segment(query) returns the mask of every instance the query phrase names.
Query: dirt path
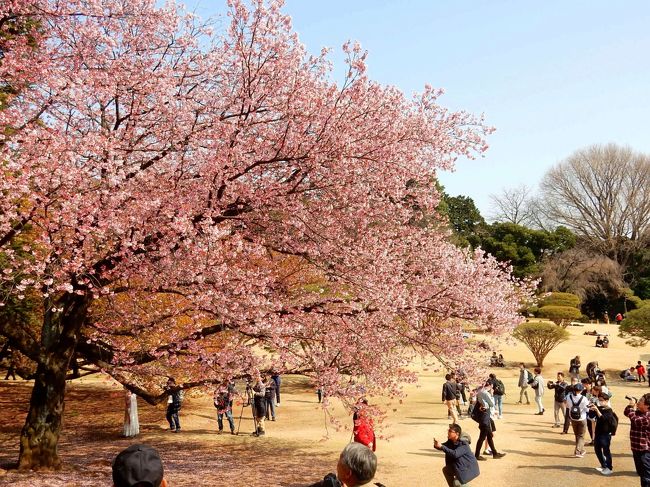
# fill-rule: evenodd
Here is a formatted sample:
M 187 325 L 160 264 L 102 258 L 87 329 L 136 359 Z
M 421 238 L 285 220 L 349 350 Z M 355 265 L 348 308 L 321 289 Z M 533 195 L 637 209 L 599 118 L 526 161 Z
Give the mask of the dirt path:
M 319 407 L 314 393 L 299 377 L 284 377 L 281 404 L 277 411 L 278 421 L 267 423 L 267 436 L 259 439 L 248 435 L 253 429 L 249 410 L 244 410 L 240 436 L 216 435 L 215 410 L 208 396 L 188 397 L 181 414 L 183 433 L 173 434 L 165 430 L 164 409 L 151 407 L 140 401 L 141 441 L 153 445 L 161 452 L 171 486 L 219 485 L 242 486 L 303 486 L 315 481 L 334 469 L 339 452 L 350 439 L 350 430 L 335 430 Z M 614 474 L 606 479 L 593 469 L 599 465 L 591 447 L 584 459 L 572 459 L 573 437 L 552 429 L 552 390 L 545 395 L 546 416 L 534 416 L 534 406 L 518 405 L 517 362 L 533 363 L 531 355 L 522 345 L 505 347 L 502 351 L 510 367 L 496 371 L 509 392 L 504 401 L 504 419 L 497 422 L 496 446 L 508 454 L 504 459 L 481 462 L 481 477 L 474 483 L 483 487 L 522 486 L 553 487 L 573 485 L 624 487 L 638 485 L 628 443 L 629 421 L 621 415 L 626 395 L 639 395 L 650 390 L 647 385 L 625 384 L 614 379 L 614 372 L 641 360 L 650 360 L 650 350 L 630 348 L 617 336 L 615 325 L 602 325 L 597 329 L 611 331 L 610 349 L 593 348 L 595 338 L 581 335 L 585 328 L 571 328 L 572 339 L 552 352 L 546 360 L 544 377 L 553 377 L 558 370 L 566 371 L 570 357 L 581 355 L 583 365 L 594 359 L 612 373 L 609 378 L 615 395 L 613 405 L 621 420 L 619 432 L 613 440 Z M 0 485 L 35 486 L 110 485 L 110 462 L 116 453 L 132 442 L 119 437 L 123 412 L 121 389 L 109 381 L 95 378 L 71 384 L 66 409 L 66 426 L 60 448 L 66 467 L 62 472 L 46 474 L 19 474 L 10 470 L 0 477 Z M 448 422 L 440 397 L 442 379 L 439 373 L 424 370 L 419 385 L 408 387 L 408 396 L 387 418 L 389 440 L 379 440 L 378 447 L 379 470 L 375 479 L 389 486 L 444 486 L 445 482 L 440 471 L 445 458 L 431 447 L 433 436 L 444 439 Z M 26 412 L 30 383 L 0 382 L 0 468 L 10 468 L 17 458 L 19 432 Z M 349 415 L 337 406 L 332 414 L 345 425 L 350 423 Z M 473 420 L 463 420 L 461 424 L 476 440 L 477 428 Z M 236 406 L 237 421 L 242 408 Z

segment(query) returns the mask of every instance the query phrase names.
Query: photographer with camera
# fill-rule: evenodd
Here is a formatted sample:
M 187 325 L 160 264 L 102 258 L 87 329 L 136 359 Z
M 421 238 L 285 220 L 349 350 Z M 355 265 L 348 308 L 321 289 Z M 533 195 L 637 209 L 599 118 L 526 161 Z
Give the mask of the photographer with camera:
M 544 394 L 545 380 L 542 376 L 540 367 L 534 367 L 534 376 L 528 380 L 528 384 L 532 387 L 535 393 L 535 401 L 537 405 L 538 409 L 537 415 L 543 415 L 545 409 L 542 402 Z
M 443 443 L 434 438 L 434 449 L 441 450 L 445 453 L 445 466 L 442 470 L 449 487 L 456 487 L 465 485 L 478 476 L 480 472 L 477 460 L 473 454 L 469 445 L 469 441 L 461 437 L 462 431 L 460 425 L 454 424 L 450 424 L 447 434 L 447 441 Z
M 564 374 L 561 372 L 557 372 L 557 380 L 554 382 L 549 381 L 547 385 L 548 389 L 554 390 L 554 418 L 555 420 L 553 428 L 558 428 L 562 426 L 560 422 L 560 412 L 562 412 L 563 419 L 562 423 L 566 423 L 566 406 L 565 402 L 569 386 L 564 379 Z M 564 431 L 565 434 L 568 431 Z
M 601 466 L 595 469 L 605 475 L 611 475 L 613 470 L 612 461 L 612 457 L 610 449 L 611 439 L 616 433 L 618 422 L 618 418 L 609 405 L 610 394 L 603 392 L 599 392 L 596 404 L 590 402 L 588 415 L 591 420 L 595 422 L 594 443 L 595 453 Z
M 650 487 L 650 394 L 645 394 L 639 399 L 626 396 L 629 401 L 628 405 L 625 409 L 624 414 L 629 418 L 631 423 L 630 434 L 630 442 L 636 470 L 640 478 L 640 483 L 641 487 Z

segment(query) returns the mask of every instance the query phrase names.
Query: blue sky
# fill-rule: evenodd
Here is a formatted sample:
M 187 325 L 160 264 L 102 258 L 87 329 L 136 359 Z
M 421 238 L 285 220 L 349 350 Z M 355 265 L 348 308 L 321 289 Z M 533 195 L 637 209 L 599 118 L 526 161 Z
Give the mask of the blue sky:
M 358 40 L 369 53 L 368 74 L 373 80 L 396 86 L 408 94 L 421 90 L 426 83 L 445 89 L 441 104 L 452 109 L 463 109 L 476 114 L 484 113 L 488 123 L 498 129 L 489 139 L 490 148 L 484 158 L 475 161 L 459 160 L 455 173 L 441 173 L 440 178 L 449 194 L 471 196 L 486 217 L 490 212 L 489 195 L 523 184 L 535 187 L 547 169 L 580 148 L 591 144 L 614 142 L 650 154 L 650 1 L 555 1 L 536 2 L 495 0 L 428 0 L 320 0 L 287 0 L 284 9 L 293 19 L 294 28 L 309 51 L 316 53 L 324 46 L 333 48 L 332 60 L 341 67 L 340 47 L 347 39 Z M 225 0 L 188 0 L 187 5 L 202 16 L 218 15 L 225 10 Z

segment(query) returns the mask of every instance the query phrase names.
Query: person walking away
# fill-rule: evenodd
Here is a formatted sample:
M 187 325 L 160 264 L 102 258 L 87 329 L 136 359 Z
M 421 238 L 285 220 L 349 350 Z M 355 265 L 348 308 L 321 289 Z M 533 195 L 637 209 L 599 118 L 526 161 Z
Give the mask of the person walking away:
M 483 461 L 487 459 L 481 455 L 481 448 L 484 441 L 487 441 L 493 458 L 498 459 L 504 457 L 506 453 L 501 453 L 497 452 L 493 439 L 493 433 L 494 423 L 491 418 L 490 412 L 488 407 L 482 403 L 479 395 L 479 399 L 472 412 L 472 418 L 479 424 L 479 437 L 475 449 L 475 458 L 478 460 Z
M 530 373 L 526 368 L 525 363 L 520 363 L 520 369 L 519 373 L 518 386 L 520 389 L 520 396 L 518 404 L 523 404 L 523 399 L 525 395 L 526 400 L 526 404 L 529 405 L 530 403 L 527 390 L 529 385 L 528 382 L 532 377 Z
M 645 394 L 637 401 L 633 398 L 629 398 L 629 402 L 624 411 L 624 415 L 630 419 L 630 443 L 636 470 L 640 478 L 640 483 L 641 487 L 650 487 L 650 394 Z
M 442 471 L 449 487 L 462 487 L 468 484 L 472 480 L 478 477 L 480 473 L 479 466 L 476 458 L 472 452 L 468 443 L 461 436 L 462 430 L 460 425 L 454 424 L 450 424 L 447 434 L 447 441 L 441 444 L 438 440 L 434 438 L 433 448 L 445 452 L 445 466 Z
M 612 457 L 610 449 L 612 436 L 616 434 L 618 423 L 618 417 L 611 408 L 609 404 L 609 395 L 601 392 L 598 397 L 598 404 L 590 404 L 590 410 L 589 414 L 595 422 L 594 445 L 595 453 L 601 466 L 595 469 L 605 475 L 609 475 L 613 472 Z
M 637 361 L 636 370 L 639 382 L 644 383 L 646 380 L 646 370 L 644 366 L 641 361 Z
M 589 410 L 589 403 L 581 393 L 583 389 L 583 385 L 579 383 L 573 386 L 572 392 L 568 395 L 566 399 L 569 410 L 569 416 L 574 434 L 575 438 L 575 448 L 574 453 L 575 457 L 580 458 L 584 457 L 585 453 L 584 444 L 584 436 L 587 428 L 586 423 L 587 414 Z
M 554 421 L 553 428 L 557 428 L 561 427 L 560 418 L 560 412 L 562 412 L 563 422 L 566 418 L 566 410 L 565 401 L 567 393 L 568 384 L 564 381 L 564 374 L 561 372 L 557 372 L 557 380 L 554 382 L 548 382 L 547 386 L 549 390 L 554 390 Z
M 534 367 L 534 376 L 529 380 L 529 384 L 530 384 L 535 393 L 535 400 L 538 410 L 537 415 L 543 415 L 545 411 L 543 404 L 543 398 L 545 390 L 545 380 L 541 374 L 541 367 Z
M 490 373 L 489 376 L 492 384 L 493 394 L 495 405 L 495 411 L 499 419 L 502 419 L 503 415 L 503 398 L 506 393 L 505 386 L 502 381 L 498 379 L 494 373 Z
M 280 406 L 280 402 L 281 398 L 280 393 L 281 381 L 281 377 L 279 373 L 276 372 L 272 374 L 271 378 L 275 384 L 276 386 L 276 406 Z
M 170 431 L 179 433 L 181 429 L 179 418 L 179 414 L 182 402 L 181 391 L 180 389 L 176 388 L 176 384 L 175 379 L 169 377 L 167 384 L 167 389 L 171 390 L 168 397 L 167 406 L 166 418 L 170 426 Z
M 216 389 L 213 398 L 214 405 L 217 410 L 218 434 L 223 433 L 223 418 L 225 414 L 228 421 L 231 433 L 231 435 L 235 435 L 235 426 L 232 411 L 232 406 L 233 396 L 229 382 L 224 382 Z
M 579 355 L 570 360 L 570 362 L 569 373 L 570 377 L 579 379 L 579 371 L 581 364 Z
M 139 422 L 137 400 L 137 395 L 125 388 L 125 411 L 123 431 L 123 436 L 129 438 L 134 437 L 139 434 Z
M 442 401 L 447 407 L 448 413 L 448 417 L 451 417 L 454 424 L 458 423 L 458 417 L 456 409 L 456 393 L 457 389 L 456 384 L 452 379 L 451 373 L 450 375 L 449 373 L 444 376 L 446 381 L 442 387 Z

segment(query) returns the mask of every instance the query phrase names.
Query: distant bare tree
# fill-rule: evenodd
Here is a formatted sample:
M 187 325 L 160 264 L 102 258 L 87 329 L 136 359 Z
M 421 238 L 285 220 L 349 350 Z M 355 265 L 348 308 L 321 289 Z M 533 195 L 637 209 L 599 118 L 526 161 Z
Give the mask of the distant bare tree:
M 577 247 L 546 258 L 541 276 L 541 290 L 546 291 L 557 291 L 574 293 L 582 299 L 589 295 L 599 294 L 610 295 L 621 295 L 625 288 L 621 266 L 615 261 L 603 255 L 590 252 L 583 248 Z
M 629 148 L 610 144 L 605 146 L 595 145 L 578 151 L 548 171 L 540 184 L 541 202 L 537 208 L 549 222 L 566 226 L 587 240 L 593 250 L 606 255 L 622 264 L 626 264 L 632 252 L 647 245 L 650 239 L 650 159 L 647 155 L 634 152 Z
M 514 188 L 506 188 L 498 195 L 490 195 L 492 206 L 492 218 L 498 222 L 507 222 L 519 225 L 527 225 L 531 220 L 530 204 L 531 200 L 531 188 L 524 184 Z

